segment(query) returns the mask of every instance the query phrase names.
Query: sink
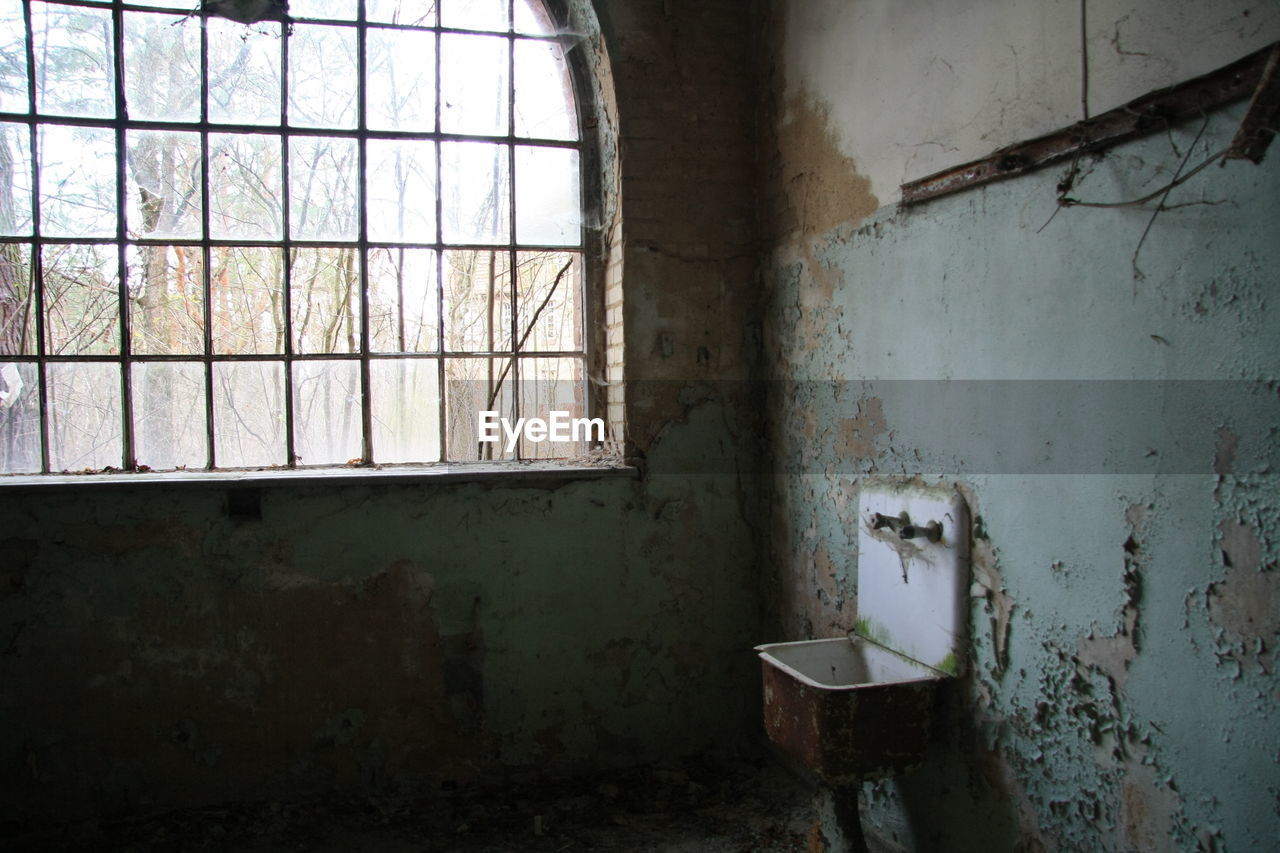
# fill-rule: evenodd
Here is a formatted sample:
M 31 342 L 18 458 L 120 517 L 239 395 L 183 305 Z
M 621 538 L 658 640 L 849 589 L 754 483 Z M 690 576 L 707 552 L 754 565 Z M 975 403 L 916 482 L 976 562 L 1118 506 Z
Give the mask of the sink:
M 840 786 L 893 774 L 923 762 L 931 737 L 939 686 L 951 677 L 862 637 L 838 638 L 761 645 L 756 648 L 762 662 L 765 725 L 769 738 L 787 754 L 815 772 L 827 784 Z

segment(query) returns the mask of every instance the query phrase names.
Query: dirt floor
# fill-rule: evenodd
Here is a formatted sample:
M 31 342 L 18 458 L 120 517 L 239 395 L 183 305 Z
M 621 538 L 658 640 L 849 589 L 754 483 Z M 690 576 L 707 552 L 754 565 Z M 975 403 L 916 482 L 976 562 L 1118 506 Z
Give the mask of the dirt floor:
M 814 793 L 776 765 L 763 760 L 757 764 L 726 767 L 691 766 L 648 769 L 592 779 L 505 786 L 501 791 L 442 792 L 429 798 L 394 796 L 319 799 L 305 802 L 241 803 L 118 821 L 82 823 L 0 841 L 0 848 L 12 851 L 256 851 L 360 851 L 468 853 L 738 853 L 799 853 L 822 848 L 815 835 Z

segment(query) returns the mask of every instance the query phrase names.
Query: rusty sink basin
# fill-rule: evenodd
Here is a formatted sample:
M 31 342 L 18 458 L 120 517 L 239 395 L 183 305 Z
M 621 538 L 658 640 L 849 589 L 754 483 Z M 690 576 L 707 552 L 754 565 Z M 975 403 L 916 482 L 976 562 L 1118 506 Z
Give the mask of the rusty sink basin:
M 769 644 L 756 647 L 762 662 L 765 724 L 769 738 L 792 758 L 812 770 L 827 784 L 841 785 L 892 774 L 923 762 L 930 740 L 938 690 L 951 677 L 861 637 Z

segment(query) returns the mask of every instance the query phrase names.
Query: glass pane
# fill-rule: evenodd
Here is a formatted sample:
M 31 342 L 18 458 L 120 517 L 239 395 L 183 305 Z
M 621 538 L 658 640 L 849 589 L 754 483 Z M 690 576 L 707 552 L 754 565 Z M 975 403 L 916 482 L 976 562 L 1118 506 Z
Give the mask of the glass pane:
M 12 0 L 5 0 L 0 6 L 0 111 L 24 113 L 29 112 L 29 106 L 25 26 L 22 3 Z
M 215 463 L 218 467 L 250 467 L 283 465 L 285 461 L 284 413 L 284 365 L 280 361 L 259 362 L 222 362 L 213 364 Z
M 0 236 L 24 236 L 32 234 L 32 208 L 31 179 L 32 169 L 29 131 L 27 125 L 0 123 Z
M 510 192 L 508 146 L 470 142 L 442 142 L 442 198 L 445 242 L 458 243 L 504 244 L 509 241 L 510 229 L 509 196 Z
M 435 126 L 435 34 L 428 31 L 412 31 L 369 28 L 366 38 L 366 75 L 367 127 L 377 130 L 431 131 Z
M 356 83 L 358 79 L 356 56 L 356 30 L 351 27 L 297 24 L 292 26 L 289 49 L 289 124 L 298 127 L 354 128 L 356 124 Z
M 291 274 L 291 303 L 295 352 L 303 353 L 351 353 L 360 351 L 360 275 L 358 250 L 352 247 L 327 248 L 301 248 L 293 250 Z
M 51 470 L 66 472 L 98 472 L 107 467 L 122 468 L 121 392 L 119 366 L 113 363 L 51 363 L 46 366 L 49 421 L 49 448 Z
M 282 354 L 284 341 L 283 306 L 283 271 L 281 250 L 277 248 L 257 247 L 212 247 L 211 252 L 212 333 L 214 352 L 220 354 Z
M 438 361 L 431 359 L 379 360 L 370 362 L 371 401 L 372 405 L 374 462 L 381 463 L 435 462 L 440 460 L 440 405 Z
M 280 239 L 282 235 L 281 186 L 281 139 L 275 136 L 254 134 L 209 134 L 209 158 L 210 236 L 215 239 Z
M 438 298 L 436 254 L 433 250 L 397 248 L 370 249 L 368 253 L 368 280 L 371 348 L 375 352 L 432 352 L 438 349 Z
M 535 138 L 573 140 L 578 139 L 577 120 L 571 79 L 562 48 L 555 42 L 516 40 L 515 47 L 515 135 Z
M 523 244 L 576 246 L 581 244 L 581 199 L 579 187 L 579 160 L 577 150 L 517 146 L 515 154 L 516 181 L 515 190 L 517 241 Z
M 358 235 L 357 145 L 355 140 L 327 137 L 294 137 L 289 140 L 290 162 L 290 234 L 292 239 L 303 240 L 333 239 L 338 240 L 355 240 Z
M 153 469 L 202 468 L 208 463 L 204 370 L 203 364 L 196 362 L 165 362 L 161 363 L 134 363 L 131 374 L 136 463 Z
M 127 172 L 126 217 L 130 237 L 173 238 L 200 238 L 202 229 L 201 204 L 202 164 L 199 134 L 167 131 L 129 131 L 126 136 L 127 154 Z
M 515 447 L 507 452 L 507 441 L 501 423 L 504 419 L 511 429 L 515 427 L 513 398 L 514 377 L 510 375 L 511 360 L 507 358 L 490 359 L 465 358 L 447 360 L 445 365 L 446 387 L 446 426 L 448 437 L 448 461 L 472 461 L 484 459 L 515 459 Z M 482 414 L 489 433 L 496 441 L 481 441 Z
M 437 4 L 436 0 L 366 0 L 366 17 L 368 21 L 394 23 L 410 26 L 434 26 Z
M 543 440 L 535 440 L 536 434 L 526 434 L 521 443 L 521 458 L 563 458 L 576 456 L 585 451 L 589 440 L 603 440 L 603 426 L 593 430 L 585 421 L 586 403 L 581 360 L 577 358 L 527 358 L 520 360 L 521 415 L 526 418 L 538 419 L 547 424 L 547 431 Z
M 296 463 L 306 465 L 335 464 L 362 461 L 362 418 L 359 362 L 354 360 L 340 361 L 302 361 L 293 364 L 293 393 Z
M 356 0 L 288 0 L 288 11 L 290 16 L 296 18 L 311 18 L 341 20 L 356 20 L 357 6 Z
M 509 101 L 508 76 L 509 64 L 507 39 L 503 37 L 444 34 L 441 38 L 441 118 L 442 130 L 456 133 L 494 135 L 506 135 L 508 131 L 508 109 Z
M 556 30 L 554 23 L 544 7 L 540 0 L 515 0 L 514 7 L 514 28 L 516 32 L 532 34 L 553 34 Z
M 132 351 L 139 354 L 200 354 L 204 352 L 204 313 L 203 254 L 198 246 L 129 246 L 126 257 Z
M 451 28 L 479 30 L 504 31 L 508 30 L 508 0 L 442 0 L 442 25 Z
M 207 20 L 209 89 L 208 94 L 208 115 L 211 122 L 279 125 L 281 120 L 281 94 L 280 71 L 281 49 L 280 25 L 263 23 L 248 27 L 235 22 L 212 17 Z
M 198 16 L 186 15 L 181 16 L 138 12 L 124 12 L 125 93 L 129 118 L 137 120 L 178 121 L 198 121 L 200 116 L 200 20 Z
M 37 88 L 37 108 L 41 113 L 85 117 L 108 118 L 115 116 L 115 95 L 113 29 L 110 10 L 31 3 L 31 14 Z
M 63 244 L 43 246 L 42 253 L 46 343 L 47 353 L 54 355 L 92 355 L 119 353 L 119 333 L 118 254 L 115 246 Z
M 0 474 L 38 473 L 41 468 L 38 370 L 35 364 L 10 362 L 0 366 Z
M 44 236 L 67 237 L 114 237 L 117 229 L 116 208 L 116 151 L 114 131 L 108 128 L 78 127 L 47 125 L 41 127 L 38 138 L 41 202 L 41 228 Z
M 370 139 L 367 146 L 368 237 L 372 241 L 433 242 L 436 238 L 436 149 L 435 142 L 379 140 Z
M 459 250 L 445 252 L 443 259 L 445 322 L 445 350 L 456 352 L 498 352 L 511 350 L 511 285 L 509 271 L 509 253 L 501 250 Z
M 583 324 L 580 297 L 582 290 L 582 273 L 581 256 L 573 253 L 537 252 L 522 252 L 517 255 L 518 283 L 522 351 L 583 351 Z
M 36 305 L 32 286 L 31 246 L 24 244 L 0 244 L 0 355 L 35 355 L 37 350 L 37 338 Z

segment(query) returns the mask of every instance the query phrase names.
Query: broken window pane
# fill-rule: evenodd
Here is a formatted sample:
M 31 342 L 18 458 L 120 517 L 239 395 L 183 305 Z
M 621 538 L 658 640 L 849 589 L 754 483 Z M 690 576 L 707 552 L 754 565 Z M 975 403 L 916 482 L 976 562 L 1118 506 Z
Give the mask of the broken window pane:
M 508 131 L 508 39 L 499 37 L 453 34 L 443 34 L 441 38 L 441 126 L 445 132 L 485 135 L 506 135 Z
M 371 140 L 367 144 L 368 235 L 370 240 L 379 241 L 434 242 L 436 238 L 436 142 L 408 140 Z
M 291 30 L 289 49 L 289 125 L 300 127 L 354 128 L 356 124 L 356 83 L 358 79 L 356 56 L 356 32 L 355 28 L 323 25 L 294 24 Z
M 114 45 L 111 12 L 107 10 L 57 5 L 50 3 L 31 3 L 31 18 L 35 64 L 37 109 L 45 114 L 111 119 L 115 114 Z
M 46 365 L 50 463 L 53 471 L 96 472 L 108 467 L 119 469 L 122 465 L 121 388 L 119 366 L 113 363 L 51 363 Z
M 395 23 L 407 26 L 434 26 L 437 4 L 436 0 L 366 0 L 366 16 L 368 21 L 375 22 Z
M 511 284 L 509 270 L 509 252 L 502 250 L 455 250 L 444 252 L 443 263 L 445 314 L 445 350 L 453 352 L 499 352 L 511 350 Z
M 45 125 L 40 128 L 38 143 L 40 171 L 41 232 L 47 237 L 115 237 L 117 228 L 116 207 L 116 151 L 114 131 L 108 128 Z
M 136 12 L 124 12 L 125 95 L 129 118 L 137 120 L 176 121 L 198 121 L 200 116 L 200 21 L 198 17 Z
M 29 112 L 28 75 L 25 25 L 22 4 L 13 0 L 6 0 L 0 6 L 0 111 L 24 113 Z
M 441 186 L 445 242 L 453 243 L 504 244 L 510 240 L 510 212 L 509 147 L 502 145 L 474 142 L 444 142 L 442 146 L 442 167 Z
M 529 436 L 522 439 L 520 447 L 521 457 L 529 459 L 573 457 L 585 451 L 589 438 L 595 438 L 584 425 L 572 423 L 586 417 L 586 405 L 581 358 L 525 358 L 520 360 L 520 391 L 521 413 L 523 417 L 541 419 L 553 429 L 543 441 L 534 441 Z
M 205 397 L 205 368 L 201 362 L 143 362 L 132 365 L 131 378 L 136 462 L 152 469 L 203 468 L 207 460 L 206 409 L 202 402 Z
M 433 352 L 438 350 L 438 298 L 436 254 L 433 250 L 392 247 L 368 250 L 368 282 L 371 349 L 375 352 Z
M 309 137 L 293 137 L 289 140 L 290 236 L 298 240 L 355 240 L 358 234 L 357 144 L 353 138 Z
M 266 247 L 216 247 L 211 248 L 212 339 L 215 352 L 221 354 L 282 354 L 284 341 L 283 310 L 283 270 L 281 249 Z
M 281 40 L 279 24 L 258 23 L 250 27 L 232 21 L 211 17 L 206 22 L 208 45 L 208 113 L 210 122 L 279 125 L 281 121 L 280 80 Z
M 128 247 L 126 257 L 132 352 L 141 354 L 196 355 L 204 352 L 204 311 L 203 256 L 200 247 L 184 246 L 145 245 Z
M 360 351 L 360 282 L 359 251 L 353 247 L 297 248 L 292 251 L 291 277 L 293 346 L 297 353 L 351 353 Z
M 284 465 L 285 461 L 284 414 L 284 363 L 275 361 L 233 362 L 213 363 L 215 455 L 218 467 L 251 467 Z
M 515 193 L 517 241 L 523 244 L 576 246 L 581 244 L 581 199 L 579 185 L 578 151 L 569 149 L 517 146 L 515 153 L 516 182 Z
M 0 355 L 36 355 L 37 327 L 35 293 L 31 285 L 32 265 L 31 245 L 27 244 L 0 244 Z
M 563 50 L 558 43 L 545 41 L 517 40 L 515 44 L 515 133 L 519 136 L 547 139 L 574 140 L 578 138 L 577 118 L 571 82 Z
M 42 255 L 46 345 L 47 353 L 54 355 L 94 355 L 119 353 L 119 281 L 117 248 L 113 245 L 60 244 L 42 246 Z
M 127 156 L 127 178 L 126 215 L 130 237 L 175 239 L 200 237 L 202 228 L 202 161 L 199 134 L 167 131 L 130 131 L 126 134 Z
M 35 363 L 0 362 L 0 473 L 7 474 L 37 473 L 41 470 L 39 384 L 39 368 Z
M 459 358 L 446 360 L 446 427 L 448 438 L 448 459 L 452 461 L 470 461 L 515 458 L 515 450 L 506 453 L 506 440 L 499 426 L 497 443 L 480 443 L 481 413 L 492 412 L 491 419 L 506 419 L 514 426 L 514 378 L 511 374 L 511 358 Z
M 0 236 L 26 236 L 32 234 L 32 206 L 31 183 L 32 169 L 29 128 L 24 124 L 0 123 Z
M 445 0 L 443 7 L 442 26 L 450 28 L 495 31 L 506 31 L 508 27 L 508 0 Z
M 276 136 L 261 134 L 209 134 L 209 166 L 210 236 L 216 239 L 278 239 L 282 238 L 281 215 L 281 138 Z
M 581 302 L 582 282 L 582 257 L 575 253 L 541 252 L 522 252 L 517 254 L 518 284 L 518 298 L 521 309 L 520 323 L 523 342 L 522 351 L 559 352 L 581 351 L 583 347 L 583 326 Z
M 374 462 L 381 463 L 435 462 L 440 460 L 440 423 L 439 362 L 434 359 L 378 359 L 370 362 L 370 375 L 373 428 Z
M 369 28 L 366 38 L 366 82 L 367 126 L 375 130 L 429 131 L 435 128 L 435 35 L 431 32 Z
M 293 394 L 296 462 L 303 465 L 342 464 L 362 458 L 362 417 L 359 361 L 296 361 L 293 366 Z

